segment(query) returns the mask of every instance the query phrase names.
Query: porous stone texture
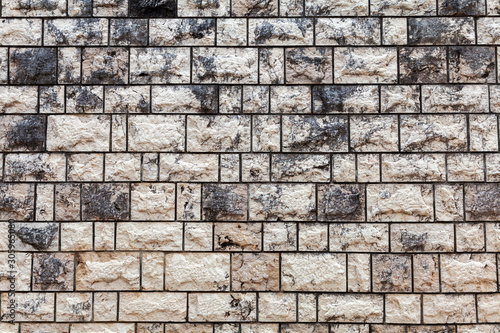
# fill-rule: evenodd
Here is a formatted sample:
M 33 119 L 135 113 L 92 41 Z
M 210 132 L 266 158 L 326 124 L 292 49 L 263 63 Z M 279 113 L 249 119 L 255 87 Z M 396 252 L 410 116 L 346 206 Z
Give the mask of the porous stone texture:
M 500 91 L 499 76 L 500 0 L 0 0 L 0 333 L 496 333 L 500 332 L 499 260 L 500 246 Z

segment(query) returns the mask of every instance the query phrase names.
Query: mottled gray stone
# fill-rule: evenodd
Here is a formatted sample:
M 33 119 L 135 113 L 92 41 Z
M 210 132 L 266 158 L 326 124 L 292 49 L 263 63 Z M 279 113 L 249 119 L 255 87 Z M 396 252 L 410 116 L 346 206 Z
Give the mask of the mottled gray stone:
M 119 48 L 85 48 L 82 52 L 82 81 L 86 84 L 123 84 L 128 83 L 128 77 L 129 57 L 128 50 L 124 48 Z
M 500 221 L 500 186 L 497 184 L 486 184 L 482 185 L 478 184 L 465 185 L 465 205 L 466 221 Z
M 277 19 L 249 19 L 249 44 L 252 45 L 313 45 L 313 22 L 311 19 L 301 18 L 281 18 Z
M 350 0 L 332 1 L 328 0 L 310 0 L 305 2 L 305 12 L 306 16 L 367 16 L 369 11 L 368 5 L 369 3 L 368 1 Z
M 16 84 L 56 84 L 56 74 L 57 54 L 55 48 L 12 48 L 10 51 L 10 82 Z
M 347 151 L 348 147 L 347 140 L 347 119 L 342 116 L 287 116 L 283 118 L 283 151 L 288 152 L 306 152 Z
M 463 46 L 456 46 L 454 47 L 450 47 L 449 52 L 450 82 L 483 83 L 494 83 L 496 75 L 495 54 L 495 48 L 491 47 Z
M 438 8 L 439 15 L 450 16 L 475 16 L 484 15 L 486 7 L 485 0 L 438 0 Z
M 279 48 L 259 48 L 259 79 L 261 84 L 277 84 L 284 83 L 285 63 L 284 50 Z
M 242 184 L 238 185 L 233 184 L 227 185 L 211 184 L 203 185 L 203 205 L 202 203 L 203 220 L 208 221 L 244 221 L 247 217 L 247 186 Z
M 425 225 L 411 224 L 395 224 L 391 226 L 391 251 L 396 252 L 454 252 L 454 229 L 452 224 L 429 224 Z
M 362 185 L 322 185 L 318 187 L 318 206 L 319 211 L 318 219 L 324 221 L 365 221 L 365 187 Z
M 193 45 L 205 45 L 209 46 L 215 44 L 215 19 L 151 19 L 149 27 L 149 37 L 150 45 L 155 46 L 170 46 Z
M 110 45 L 126 46 L 131 45 L 147 45 L 148 39 L 147 31 L 147 27 L 148 23 L 146 19 L 112 19 L 110 23 Z
M 33 184 L 4 184 L 0 184 L 0 220 L 7 220 L 11 219 L 28 221 L 33 219 L 34 215 L 34 202 L 35 188 Z
M 327 113 L 378 113 L 378 109 L 379 105 L 378 100 L 378 86 L 342 86 L 336 85 L 334 86 L 317 86 L 313 87 L 313 112 L 322 114 Z
M 412 284 L 411 279 L 412 277 L 411 256 L 409 255 L 389 254 L 374 254 L 372 259 L 373 271 L 373 291 L 380 292 L 410 292 L 412 288 Z
M 318 18 L 316 28 L 316 41 L 317 45 L 380 45 L 380 32 L 381 34 L 380 20 L 376 18 Z
M 311 113 L 311 88 L 307 86 L 275 86 L 271 88 L 271 113 L 288 113 L 292 114 L 305 113 Z
M 46 129 L 46 117 L 39 115 L 7 115 L 0 117 L 0 125 L 3 129 L 0 133 L 0 149 L 3 151 L 42 151 L 45 149 Z
M 328 182 L 330 179 L 330 159 L 328 155 L 316 155 L 294 154 L 274 154 L 272 157 L 272 171 L 271 180 L 281 182 L 290 182 L 294 181 L 303 182 Z
M 334 79 L 335 83 L 397 83 L 397 70 L 398 66 L 397 61 L 397 49 L 388 47 L 382 48 L 373 48 L 361 47 L 357 48 L 349 47 L 347 48 L 335 48 L 334 55 Z
M 148 0 L 129 0 L 130 4 L 130 17 L 177 17 L 177 8 L 175 0 L 156 0 L 152 1 Z
M 15 234 L 21 242 L 19 250 L 23 247 L 27 247 L 28 251 L 34 249 L 40 251 L 45 251 L 50 250 L 57 249 L 58 230 L 59 230 L 58 224 L 54 223 L 48 223 L 28 224 L 25 223 L 16 225 Z
M 150 109 L 150 86 L 133 86 L 129 87 L 117 86 L 115 87 L 111 86 L 105 88 L 105 113 L 148 113 Z
M 400 49 L 400 54 L 399 58 L 400 66 L 400 74 L 399 79 L 401 84 L 424 83 L 447 83 L 446 47 L 405 47 Z
M 232 16 L 277 16 L 278 12 L 278 1 L 276 0 L 232 0 Z
M 435 0 L 374 0 L 370 2 L 371 6 L 371 14 L 379 16 L 427 16 L 436 15 L 436 4 Z
M 384 252 L 389 251 L 389 232 L 387 224 L 357 223 L 347 223 L 343 224 L 331 224 L 330 229 L 330 251 L 357 252 Z
M 244 113 L 269 113 L 269 86 L 244 86 L 243 89 L 243 101 L 242 99 Z
M 197 83 L 233 83 L 248 84 L 257 83 L 258 72 L 257 67 L 257 63 L 258 59 L 257 54 L 258 50 L 254 48 L 193 48 L 193 81 Z
M 35 17 L 44 16 L 64 16 L 66 13 L 66 0 L 46 0 L 42 1 L 10 0 L 5 0 L 2 5 L 2 15 L 7 17 L 12 16 L 31 16 Z
M 82 216 L 84 220 L 124 220 L 129 218 L 129 190 L 128 185 L 118 184 L 85 184 L 82 188 Z
M 181 0 L 177 0 L 178 15 L 181 17 L 204 16 L 230 16 L 230 0 L 211 0 L 199 1 Z
M 130 83 L 189 83 L 190 77 L 190 50 L 187 48 L 132 48 L 130 51 Z
M 420 113 L 420 86 L 400 85 L 396 86 L 381 86 L 380 96 L 381 108 L 382 113 Z
M 64 96 L 65 92 L 64 86 L 44 86 L 40 87 L 39 92 L 40 105 L 39 108 L 41 113 L 64 113 L 65 100 Z
M 332 70 L 333 56 L 330 48 L 309 47 L 311 48 L 291 48 L 285 50 L 286 56 L 286 73 L 287 83 L 297 84 L 308 83 L 333 83 Z
M 397 151 L 399 139 L 398 136 L 398 120 L 396 116 L 390 115 L 382 115 L 380 116 L 352 116 L 350 122 L 350 145 L 353 150 L 358 152 L 385 151 Z
M 88 18 L 79 18 L 77 19 L 53 19 L 45 21 L 44 38 L 45 45 L 69 45 L 73 46 L 78 45 L 104 45 L 107 43 L 108 35 L 108 19 Z
M 422 91 L 422 112 L 435 113 L 485 113 L 489 112 L 488 100 L 484 97 L 488 95 L 488 88 L 484 85 L 441 85 L 437 86 L 433 85 L 425 85 L 421 87 Z
M 103 86 L 68 86 L 66 92 L 67 109 L 67 113 L 102 113 L 104 105 L 103 100 Z
M 33 257 L 33 290 L 40 290 L 47 291 L 45 290 L 56 291 L 73 290 L 74 268 L 74 259 L 73 254 L 57 253 L 52 254 L 46 253 L 35 253 Z
M 432 45 L 455 44 L 473 44 L 475 41 L 474 22 L 473 18 L 408 18 L 408 39 L 410 45 Z
M 4 179 L 7 181 L 12 181 L 16 182 L 21 181 L 65 181 L 66 160 L 64 154 L 48 154 L 42 153 L 30 154 L 23 153 L 25 154 L 7 154 L 5 160 Z

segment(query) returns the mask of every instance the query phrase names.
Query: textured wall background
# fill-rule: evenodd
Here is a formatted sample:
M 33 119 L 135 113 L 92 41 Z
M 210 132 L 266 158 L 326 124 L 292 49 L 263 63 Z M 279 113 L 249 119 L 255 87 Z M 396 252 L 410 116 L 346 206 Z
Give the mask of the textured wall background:
M 497 74 L 497 46 L 500 42 L 500 0 L 231 0 L 1 0 L 0 29 L 0 273 L 2 321 L 9 320 L 8 220 L 16 220 L 16 324 L 0 323 L 0 332 L 123 332 L 310 333 L 427 332 L 500 333 L 500 297 L 498 279 L 498 254 L 500 250 L 500 166 L 499 141 L 500 87 Z

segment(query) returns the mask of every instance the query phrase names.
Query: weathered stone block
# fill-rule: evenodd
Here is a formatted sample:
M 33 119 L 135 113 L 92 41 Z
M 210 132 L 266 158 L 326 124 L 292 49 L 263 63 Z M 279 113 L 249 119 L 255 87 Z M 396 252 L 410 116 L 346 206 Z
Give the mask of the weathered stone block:
M 175 222 L 144 222 L 123 222 L 117 223 L 116 230 L 116 250 L 135 250 L 176 251 L 182 249 L 182 224 Z
M 66 90 L 66 113 L 102 113 L 104 108 L 103 97 L 103 86 L 68 86 Z
M 46 117 L 38 115 L 25 115 L 23 116 L 17 115 L 0 116 L 0 125 L 4 130 L 0 132 L 0 149 L 5 152 L 12 151 L 43 151 L 45 146 L 46 134 Z
M 447 83 L 447 66 L 446 47 L 404 47 L 399 50 L 399 71 L 400 69 L 399 79 L 400 83 L 404 84 L 425 83 Z
M 350 121 L 350 148 L 355 151 L 359 152 L 384 151 L 397 151 L 399 142 L 398 131 L 398 117 L 391 115 L 383 115 L 379 116 L 351 116 Z
M 292 322 L 296 321 L 297 311 L 297 295 L 292 293 L 264 293 L 260 295 L 258 302 L 259 306 L 259 320 L 263 322 Z
M 318 298 L 318 317 L 319 321 L 325 322 L 369 322 L 373 323 L 382 322 L 384 313 L 383 308 L 383 295 L 365 294 L 320 294 Z
M 319 212 L 318 219 L 324 221 L 364 221 L 365 201 L 365 188 L 361 185 L 322 185 L 318 187 L 318 198 Z
M 35 186 L 32 184 L 4 184 L 0 184 L 0 220 L 8 220 L 10 219 L 28 221 L 33 220 L 34 214 Z
M 208 221 L 242 221 L 247 219 L 247 186 L 243 184 L 237 185 L 233 184 L 229 185 L 207 184 L 203 186 L 203 203 L 202 208 L 203 216 L 203 220 Z
M 249 45 L 267 45 L 271 46 L 288 45 L 313 45 L 313 22 L 311 19 L 303 18 L 281 18 L 277 19 L 249 19 Z
M 491 83 L 495 82 L 496 71 L 495 58 L 495 50 L 490 47 L 481 47 L 457 46 L 455 47 L 451 47 L 449 53 L 450 78 L 450 82 L 484 83 Z
M 50 290 L 50 291 L 73 290 L 74 268 L 74 254 L 54 253 L 55 254 L 42 253 L 35 253 L 33 256 L 33 290 L 41 290 L 45 291 Z
M 361 224 L 349 223 L 344 224 L 332 224 L 330 227 L 330 251 L 355 252 L 384 252 L 389 250 L 389 233 L 387 225 L 383 224 L 369 224 L 365 223 Z
M 124 46 L 133 45 L 142 46 L 147 45 L 148 41 L 147 28 L 147 19 L 112 19 L 110 23 L 110 45 L 115 45 Z
M 183 181 L 187 182 L 192 181 L 207 181 L 216 182 L 218 181 L 219 157 L 217 154 L 208 154 L 204 155 L 192 154 L 160 154 L 160 180 L 165 181 Z
M 56 84 L 56 74 L 57 54 L 55 48 L 12 48 L 10 51 L 10 82 L 16 84 Z
M 271 180 L 279 182 L 291 182 L 295 181 L 302 182 L 328 182 L 330 179 L 330 157 L 326 155 L 285 154 L 272 154 L 272 169 Z
M 279 277 L 280 273 L 279 266 L 279 258 L 278 254 L 272 253 L 247 254 L 242 253 L 232 255 L 232 290 L 239 291 L 260 291 L 279 290 Z
M 467 221 L 500 221 L 500 186 L 497 184 L 472 184 L 465 186 L 465 212 Z
M 130 48 L 130 83 L 138 84 L 157 83 L 189 83 L 191 75 L 190 72 L 190 60 L 191 58 L 189 48 L 168 48 L 153 47 L 149 48 Z
M 34 46 L 41 45 L 42 37 L 42 20 L 38 19 L 3 19 L 0 23 L 0 45 L 30 45 Z M 5 12 L 2 12 L 3 16 L 7 16 Z
M 224 321 L 239 322 L 251 322 L 256 320 L 256 293 L 190 293 L 188 297 L 189 307 L 188 319 L 191 321 L 202 322 Z
M 311 47 L 307 48 L 291 48 L 285 50 L 286 66 L 286 73 L 287 83 L 298 84 L 333 83 L 332 66 L 333 60 L 332 51 L 330 48 Z
M 391 252 L 454 252 L 454 230 L 452 224 L 436 224 L 428 225 L 408 224 L 395 224 L 391 226 Z
M 475 40 L 474 23 L 473 18 L 435 18 L 408 18 L 408 41 L 409 45 L 426 45 L 463 44 L 473 44 Z
M 250 223 L 247 222 L 243 223 L 215 223 L 214 227 L 215 251 L 260 251 L 262 248 L 262 225 L 259 223 Z
M 441 154 L 382 154 L 382 180 L 390 182 L 412 182 L 416 181 L 429 182 L 441 182 L 446 180 L 445 155 Z
M 177 15 L 176 0 L 160 0 L 156 1 L 140 0 L 130 0 L 130 16 L 135 17 L 176 17 Z
M 45 21 L 44 32 L 44 36 L 43 36 L 45 45 L 69 46 L 80 45 L 106 45 L 108 38 L 108 19 L 88 18 L 79 18 L 77 19 L 50 19 Z
M 109 151 L 109 146 L 110 120 L 109 116 L 99 115 L 57 115 L 53 116 L 48 116 L 47 127 L 47 151 Z
M 180 115 L 134 115 L 128 117 L 128 143 L 129 151 L 141 151 L 174 152 L 183 151 L 185 146 L 185 117 Z
M 277 16 L 278 12 L 278 0 L 267 0 L 263 1 L 255 0 L 251 0 L 247 1 L 243 0 L 232 0 L 232 16 Z
M 476 323 L 476 312 L 474 295 L 468 294 L 462 295 L 438 294 L 436 295 L 423 295 L 423 323 L 428 324 L 462 323 Z
M 119 315 L 119 321 L 182 321 L 186 319 L 187 305 L 187 293 L 174 293 L 158 292 L 144 293 L 120 292 L 119 307 L 120 310 Z
M 313 86 L 313 113 L 318 113 L 322 114 L 327 113 L 378 113 L 379 106 L 378 87 L 365 85 L 361 86 L 342 86 L 337 85 L 333 86 Z
M 193 45 L 206 45 L 210 46 L 215 44 L 215 19 L 151 19 L 149 27 L 149 37 L 150 45 L 155 46 L 170 46 Z
M 121 48 L 85 48 L 82 52 L 82 80 L 84 84 L 123 84 L 128 83 L 128 77 L 129 57 L 128 50 Z

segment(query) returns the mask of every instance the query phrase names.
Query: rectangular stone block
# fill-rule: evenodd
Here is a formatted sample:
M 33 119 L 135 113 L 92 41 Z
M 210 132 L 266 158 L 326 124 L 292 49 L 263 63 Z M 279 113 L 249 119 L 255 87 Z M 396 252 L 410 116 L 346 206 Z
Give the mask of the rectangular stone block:
M 258 50 L 254 48 L 229 48 L 225 49 L 215 48 L 193 48 L 193 83 L 211 83 L 250 84 L 257 83 L 258 72 L 257 65 L 257 56 Z
M 28 45 L 37 46 L 41 45 L 42 37 L 42 20 L 38 19 L 29 19 L 17 18 L 15 19 L 3 19 L 0 23 L 0 45 Z M 3 16 L 8 16 L 4 11 L 2 12 Z
M 118 320 L 127 322 L 128 321 L 182 321 L 186 319 L 187 293 L 148 292 L 150 293 L 130 292 L 121 292 L 119 300 L 119 313 Z
M 301 48 L 293 48 L 285 49 L 286 67 L 285 71 L 287 80 L 286 81 L 287 84 L 302 84 L 333 83 L 332 67 L 333 59 L 332 51 L 330 48 L 322 47 L 303 47 Z M 310 65 L 314 63 L 314 67 Z
M 288 45 L 313 45 L 313 20 L 306 18 L 283 18 L 271 19 L 249 19 L 249 45 L 283 46 Z
M 318 18 L 316 25 L 316 41 L 317 45 L 380 45 L 380 35 L 381 33 L 380 20 L 376 18 Z
M 377 224 L 365 223 L 361 224 L 349 223 L 343 224 L 331 224 L 330 229 L 330 251 L 355 252 L 385 252 L 389 250 L 389 232 L 387 224 Z
M 139 84 L 156 84 L 171 83 L 184 84 L 189 83 L 191 77 L 190 70 L 190 64 L 191 58 L 189 48 L 182 47 L 178 48 L 170 48 L 153 47 L 149 48 L 130 48 L 130 83 Z
M 256 304 L 257 302 L 255 293 L 190 293 L 188 297 L 189 306 L 188 319 L 196 322 L 216 321 L 223 322 L 227 321 L 234 322 L 249 322 L 256 320 Z
M 391 252 L 454 252 L 454 230 L 452 224 L 428 224 L 424 225 L 414 224 L 393 224 L 391 227 Z
M 322 322 L 357 322 L 380 323 L 383 321 L 383 295 L 365 294 L 320 294 L 318 297 L 318 319 Z
M 170 251 L 182 250 L 182 223 L 176 222 L 119 222 L 116 226 L 116 249 L 123 251 L 131 250 Z
M 185 117 L 181 115 L 132 115 L 128 117 L 128 146 L 130 151 L 142 151 L 173 152 L 183 151 L 185 148 Z
M 76 18 L 74 19 L 49 19 L 45 21 L 44 32 L 43 38 L 45 45 L 69 46 L 80 45 L 84 46 L 97 45 L 106 45 L 108 38 L 108 19 L 90 18 Z
M 210 46 L 215 44 L 215 19 L 151 19 L 149 26 L 149 41 L 151 46 L 175 46 L 204 45 Z
M 347 85 L 336 85 L 334 86 L 313 86 L 313 113 L 323 114 L 336 113 L 378 113 L 379 107 L 378 86 L 362 85 L 355 86 Z
M 408 41 L 410 45 L 423 45 L 468 44 L 472 44 L 475 42 L 474 21 L 472 17 L 462 18 L 408 18 Z
M 330 179 L 330 157 L 327 155 L 316 155 L 294 154 L 273 154 L 271 162 L 273 168 L 271 176 L 271 181 L 284 182 L 328 182 Z
M 474 295 L 468 294 L 462 295 L 440 294 L 436 295 L 423 295 L 423 323 L 428 324 L 464 323 L 476 323 L 476 305 Z
M 110 129 L 110 117 L 103 115 L 56 115 L 47 117 L 47 151 L 109 151 Z
M 197 85 L 180 85 L 176 86 L 152 86 L 152 113 L 217 113 L 218 99 L 217 86 Z
M 382 180 L 389 182 L 442 182 L 446 180 L 445 155 L 443 154 L 382 154 Z

